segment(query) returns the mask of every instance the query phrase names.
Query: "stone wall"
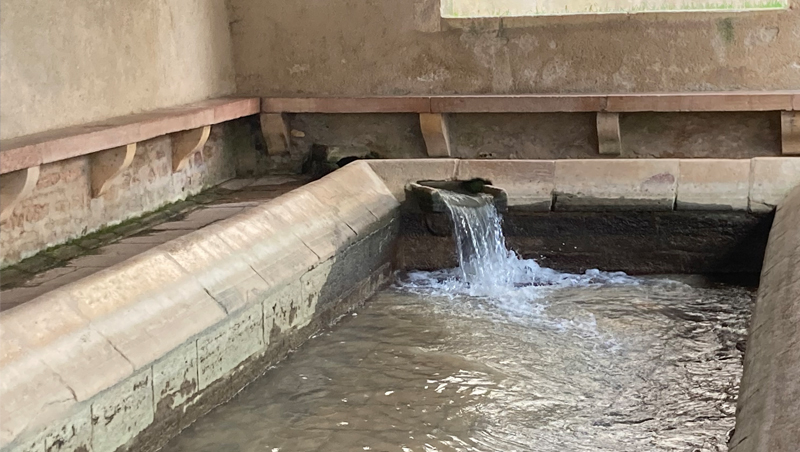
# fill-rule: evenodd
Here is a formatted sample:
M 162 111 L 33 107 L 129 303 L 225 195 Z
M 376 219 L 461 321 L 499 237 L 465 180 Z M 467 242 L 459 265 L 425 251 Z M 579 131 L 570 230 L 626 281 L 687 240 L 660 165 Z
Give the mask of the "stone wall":
M 795 451 L 800 443 L 800 404 L 800 384 L 797 377 L 800 373 L 800 287 L 800 195 L 799 184 L 778 207 L 766 252 L 758 295 L 750 326 L 744 365 L 744 373 L 741 383 L 737 407 L 736 428 L 729 447 L 732 452 L 786 452 Z
M 96 452 L 155 450 L 201 415 L 226 400 L 317 331 L 367 299 L 390 278 L 397 226 L 396 215 L 398 202 L 366 164 L 358 163 L 246 212 L 167 243 L 3 313 L 0 317 L 1 344 L 0 362 L 0 451 L 89 450 Z
M 780 112 L 742 112 L 664 113 L 649 112 L 645 113 L 625 113 L 620 116 L 621 158 L 745 158 L 781 155 L 781 137 Z M 603 155 L 598 152 L 596 113 L 472 113 L 446 115 L 452 156 L 465 159 L 511 159 L 618 158 L 612 155 Z M 337 148 L 341 153 L 362 156 L 370 153 L 381 158 L 421 158 L 428 157 L 417 114 L 289 114 L 288 125 L 296 134 L 290 137 L 296 169 L 314 144 Z M 268 156 L 273 161 L 284 159 L 286 155 Z
M 31 195 L 20 202 L 9 219 L 2 224 L 0 235 L 3 245 L 0 254 L 0 265 L 5 266 L 30 256 L 47 247 L 59 244 L 145 213 L 199 192 L 204 189 L 232 178 L 236 175 L 236 163 L 240 153 L 256 153 L 252 148 L 243 149 L 231 139 L 236 121 L 212 126 L 209 138 L 203 150 L 195 154 L 184 169 L 174 173 L 172 169 L 172 144 L 170 136 L 166 135 L 139 143 L 132 165 L 112 181 L 111 187 L 99 197 L 92 198 L 88 155 L 42 165 L 40 177 Z
M 0 18 L 0 59 L 3 63 L 0 75 L 0 121 L 3 125 L 0 135 L 3 139 L 145 111 L 182 104 L 233 93 L 235 89 L 229 28 L 224 0 L 129 0 L 121 3 L 99 0 L 3 0 Z
M 238 93 L 257 96 L 512 93 L 584 93 L 800 89 L 800 1 L 792 0 L 789 10 L 763 12 L 663 13 L 491 19 L 441 19 L 438 0 L 405 0 L 372 2 L 326 1 L 230 0 L 231 26 Z

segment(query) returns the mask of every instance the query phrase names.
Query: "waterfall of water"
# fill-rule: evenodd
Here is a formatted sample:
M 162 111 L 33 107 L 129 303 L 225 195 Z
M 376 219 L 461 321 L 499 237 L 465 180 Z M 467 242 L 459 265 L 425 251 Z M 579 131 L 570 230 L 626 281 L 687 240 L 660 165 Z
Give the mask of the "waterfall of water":
M 441 194 L 453 224 L 459 267 L 432 272 L 410 272 L 404 286 L 410 289 L 448 296 L 461 295 L 499 299 L 532 299 L 538 296 L 536 289 L 540 286 L 570 286 L 614 282 L 632 283 L 633 279 L 620 272 L 614 273 L 602 272 L 596 269 L 588 270 L 583 274 L 569 274 L 542 267 L 533 259 L 523 259 L 507 248 L 502 228 L 502 220 L 492 202 L 492 198 L 487 194 L 468 195 L 442 190 Z

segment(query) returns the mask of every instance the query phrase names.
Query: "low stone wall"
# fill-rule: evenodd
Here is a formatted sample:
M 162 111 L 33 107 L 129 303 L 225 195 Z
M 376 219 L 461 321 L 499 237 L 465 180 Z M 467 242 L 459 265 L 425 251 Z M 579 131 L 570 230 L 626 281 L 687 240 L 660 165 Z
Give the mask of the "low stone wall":
M 800 183 L 800 159 L 787 157 L 732 160 L 719 159 L 581 160 L 391 160 L 369 161 L 373 168 L 385 181 L 398 199 L 405 199 L 404 187 L 409 182 L 425 179 L 456 179 L 485 178 L 508 192 L 509 209 L 505 216 L 504 228 L 509 246 L 524 257 L 538 258 L 543 264 L 565 271 L 583 271 L 588 267 L 624 271 L 634 274 L 667 273 L 759 273 L 772 217 L 770 212 L 791 187 Z M 454 246 L 447 215 L 424 213 L 412 202 L 404 204 L 396 265 L 403 269 L 434 269 L 455 266 Z
M 744 374 L 740 385 L 735 432 L 729 445 L 732 452 L 785 452 L 796 451 L 800 442 L 800 329 L 800 186 L 798 184 L 778 207 L 767 247 L 757 300 L 751 321 L 744 363 Z
M 61 244 L 107 226 L 113 225 L 185 198 L 236 176 L 237 162 L 242 154 L 257 152 L 252 149 L 241 149 L 241 143 L 234 142 L 233 131 L 243 119 L 212 126 L 210 136 L 202 151 L 195 153 L 184 169 L 177 172 L 172 171 L 172 144 L 170 136 L 166 135 L 139 143 L 131 166 L 115 179 L 105 193 L 93 199 L 91 193 L 90 156 L 83 156 L 43 165 L 37 185 L 30 195 L 22 200 L 8 220 L 4 221 L 0 230 L 0 240 L 3 245 L 0 254 L 0 266 L 11 265 L 48 247 Z
M 99 452 L 122 450 L 153 451 L 195 419 L 230 397 L 311 335 L 369 297 L 390 277 L 397 225 L 397 201 L 365 163 L 357 163 L 252 210 L 160 246 L 113 267 L 52 292 L 0 315 L 2 338 L 0 361 L 0 447 L 5 451 L 88 450 Z

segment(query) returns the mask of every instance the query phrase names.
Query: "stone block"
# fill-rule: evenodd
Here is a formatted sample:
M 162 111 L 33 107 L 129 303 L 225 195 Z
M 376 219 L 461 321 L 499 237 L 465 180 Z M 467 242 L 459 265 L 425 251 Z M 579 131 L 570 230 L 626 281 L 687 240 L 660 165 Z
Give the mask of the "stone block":
M 0 416 L 0 447 L 8 444 L 25 432 L 30 433 L 65 416 L 77 402 L 71 390 L 49 366 L 32 353 L 26 353 L 0 368 Z
M 800 159 L 795 157 L 759 157 L 751 159 L 751 175 L 750 180 L 749 207 L 751 211 L 756 212 L 770 211 L 780 203 L 793 187 L 800 185 Z
M 351 194 L 370 210 L 379 220 L 391 215 L 398 208 L 400 204 L 386 185 L 375 173 L 366 161 L 358 161 L 350 164 L 336 171 L 327 177 L 346 181 L 358 181 L 358 183 L 345 183 L 344 186 L 350 190 Z
M 163 245 L 161 249 L 172 257 L 187 273 L 192 275 L 203 288 L 230 313 L 251 304 L 262 302 L 272 286 L 257 274 L 250 265 L 221 238 L 214 233 L 217 229 L 212 227 L 178 238 Z
M 679 161 L 675 159 L 639 159 L 635 160 L 559 160 L 555 162 L 555 210 L 643 210 L 660 211 L 673 209 L 679 172 Z
M 17 337 L 23 340 L 25 345 L 32 348 L 44 346 L 61 337 L 77 330 L 87 325 L 88 321 L 74 310 L 70 305 L 73 302 L 66 291 L 56 290 L 47 293 L 10 311 L 5 312 L 0 319 L 0 329 L 14 331 Z
M 152 377 L 152 368 L 146 368 L 128 379 L 105 392 L 92 401 L 91 409 L 92 419 L 92 452 L 113 452 L 130 441 L 145 428 L 153 422 L 154 415 Z
M 221 306 L 197 284 L 192 281 L 185 281 L 162 288 L 162 292 L 151 296 L 93 323 L 93 327 L 104 336 L 138 369 L 149 365 L 186 341 L 221 321 L 226 315 Z
M 42 436 L 44 443 L 44 451 L 49 452 L 91 451 L 92 431 L 91 406 L 88 404 L 81 404 L 77 408 L 70 416 L 65 419 L 61 420 L 48 428 Z
M 304 299 L 301 278 L 298 278 L 278 290 L 274 293 L 264 302 L 265 322 L 270 319 L 271 324 L 269 330 L 265 324 L 266 337 L 270 337 L 271 327 L 272 325 L 276 326 L 282 333 L 294 327 L 301 327 L 305 325 L 298 317 L 298 312 Z
M 343 221 L 358 235 L 367 234 L 378 220 L 374 214 L 351 193 L 347 186 L 351 184 L 360 185 L 358 180 L 344 181 L 340 178 L 326 177 L 306 185 L 302 188 L 322 203 L 334 208 L 339 218 Z
M 323 203 L 317 199 L 305 188 L 299 188 L 260 207 L 256 208 L 272 219 L 267 223 L 276 226 L 283 233 L 290 231 L 304 243 L 322 260 L 332 257 L 337 251 L 351 242 L 355 238 L 356 234 L 337 214 L 334 207 Z
M 300 302 L 294 304 L 295 313 L 290 320 L 294 327 L 301 328 L 309 323 L 313 318 L 317 310 L 317 306 L 324 290 L 333 267 L 334 259 L 329 259 L 307 273 L 300 278 L 301 297 Z
M 241 363 L 254 354 L 265 349 L 266 345 L 264 335 L 263 322 L 264 318 L 262 305 L 258 304 L 247 308 L 231 316 L 198 338 L 197 342 L 198 364 L 198 374 L 199 390 L 204 389 L 233 370 Z
M 287 281 L 298 277 L 319 262 L 318 256 L 298 237 L 294 234 L 292 225 L 275 216 L 266 208 L 257 207 L 238 216 L 235 221 L 226 221 L 209 228 L 230 247 L 263 279 L 273 287 L 280 287 Z
M 89 320 L 107 315 L 135 302 L 148 294 L 163 292 L 164 287 L 169 287 L 187 276 L 183 269 L 166 254 L 158 251 L 148 251 L 130 259 L 112 269 L 99 272 L 69 285 L 64 288 L 74 300 L 76 311 Z
M 412 160 L 392 159 L 368 161 L 370 166 L 377 176 L 383 180 L 386 186 L 399 202 L 403 202 L 405 198 L 405 186 L 410 182 L 416 182 L 422 180 L 454 180 L 458 159 L 418 159 Z
M 549 160 L 463 160 L 459 162 L 456 174 L 456 178 L 460 180 L 468 180 L 474 178 L 482 178 L 488 180 L 494 185 L 505 190 L 508 196 L 508 205 L 519 209 L 547 211 L 551 209 L 554 188 L 555 168 L 555 161 Z
M 153 364 L 153 379 L 154 403 L 156 411 L 171 410 L 181 405 L 197 392 L 198 384 L 197 350 L 196 341 L 192 340 L 174 350 L 162 359 Z
M 678 210 L 747 210 L 748 204 L 750 169 L 750 161 L 746 159 L 731 160 L 715 159 L 682 159 L 680 163 L 680 172 L 678 181 L 676 206 Z
M 59 376 L 71 389 L 78 401 L 85 401 L 104 390 L 123 380 L 133 373 L 134 369 L 131 363 L 115 349 L 109 341 L 92 329 L 87 328 L 75 333 L 64 336 L 37 352 L 40 359 L 56 372 Z

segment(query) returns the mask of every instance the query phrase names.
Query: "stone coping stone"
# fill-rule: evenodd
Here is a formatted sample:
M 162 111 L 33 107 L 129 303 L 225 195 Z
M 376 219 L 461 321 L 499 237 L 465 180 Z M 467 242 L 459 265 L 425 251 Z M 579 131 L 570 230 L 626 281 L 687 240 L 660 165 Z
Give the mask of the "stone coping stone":
M 510 209 L 539 211 L 556 210 L 705 210 L 747 210 L 755 212 L 768 212 L 775 208 L 792 187 L 800 184 L 800 157 L 758 157 L 751 159 L 624 159 L 602 160 L 575 159 L 551 160 L 497 160 L 491 159 L 469 160 L 445 159 L 365 160 L 398 201 L 405 202 L 405 188 L 408 183 L 423 180 L 464 180 L 477 177 L 487 179 L 508 193 Z
M 57 420 L 71 417 L 73 408 L 132 379 L 152 378 L 142 373 L 183 345 L 211 331 L 214 343 L 225 344 L 228 332 L 213 333 L 223 322 L 232 322 L 238 328 L 264 330 L 263 301 L 297 282 L 324 263 L 328 265 L 357 240 L 364 240 L 393 220 L 399 202 L 367 163 L 357 162 L 318 181 L 239 214 L 163 244 L 109 268 L 59 288 L 18 307 L 0 313 L 0 399 L 0 448 Z M 207 364 L 223 373 L 230 370 L 223 353 L 221 362 Z M 320 286 L 326 284 L 327 271 L 317 271 Z M 135 383 L 132 388 L 137 395 L 141 392 Z

